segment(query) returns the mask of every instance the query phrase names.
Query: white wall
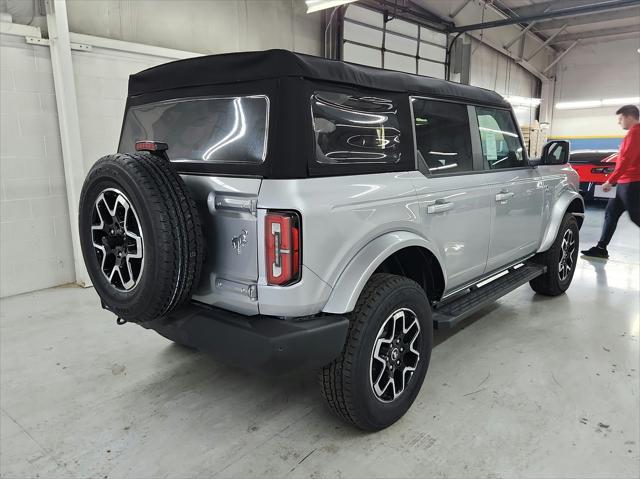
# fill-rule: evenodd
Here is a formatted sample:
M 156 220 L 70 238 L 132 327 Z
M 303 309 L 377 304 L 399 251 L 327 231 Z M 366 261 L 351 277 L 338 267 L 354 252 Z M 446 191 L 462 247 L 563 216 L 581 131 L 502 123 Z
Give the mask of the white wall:
M 23 37 L 0 35 L 1 106 L 0 159 L 0 247 L 0 297 L 75 281 L 65 183 L 49 47 L 28 45 Z M 306 15 L 303 2 L 296 0 L 186 1 L 68 0 L 70 31 L 134 42 L 202 53 L 283 48 L 320 55 L 322 47 L 321 14 Z M 100 157 L 116 151 L 127 92 L 127 81 L 130 74 L 172 59 L 93 47 L 91 52 L 71 51 L 76 84 L 85 172 Z
M 446 18 L 463 7 L 454 19 L 456 25 L 466 25 L 505 19 L 490 6 L 491 2 L 460 0 L 414 0 L 415 3 L 440 16 Z M 472 32 L 476 35 L 481 36 L 485 40 L 500 47 L 516 36 L 523 28 L 517 25 L 508 25 L 501 27 Z M 530 64 L 539 71 L 542 71 L 553 57 L 553 52 L 548 48 L 546 48 L 530 60 Z M 523 56 L 527 58 L 544 42 L 531 34 L 526 34 L 527 38 Z M 515 57 L 519 54 L 519 41 L 510 47 L 511 54 Z
M 65 182 L 50 56 L 48 47 L 27 45 L 23 38 L 2 35 L 0 50 L 0 70 L 2 74 L 0 182 L 2 188 L 0 221 L 1 243 L 0 296 L 5 296 L 71 282 L 75 280 Z M 94 48 L 92 52 L 72 51 L 80 124 L 85 172 L 99 157 L 116 152 L 127 93 L 128 75 L 172 59 Z
M 640 55 L 637 50 L 640 46 L 640 36 L 631 38 L 580 44 L 567 54 L 557 67 L 554 103 L 560 102 L 632 97 L 640 97 Z M 604 107 L 574 110 L 559 110 L 554 108 L 550 131 L 553 136 L 572 137 L 586 136 L 607 137 L 622 137 L 624 133 L 617 124 L 615 112 L 620 105 Z
M 322 12 L 307 14 L 304 0 L 66 0 L 70 31 L 85 34 L 132 42 L 206 54 L 237 51 L 261 50 L 273 48 L 284 48 L 304 53 L 321 54 Z M 12 15 L 15 23 L 28 23 L 46 30 L 46 20 L 41 14 L 41 9 L 34 7 L 38 3 L 31 0 L 0 0 L 0 11 L 6 11 Z
M 89 170 L 95 161 L 104 156 L 116 152 L 126 103 L 128 79 L 129 75 L 153 66 L 173 60 L 166 58 L 94 48 L 92 52 L 73 51 L 72 55 L 80 124 L 82 149 L 85 172 Z
M 483 44 L 476 40 L 472 40 L 471 53 L 470 84 L 496 91 L 504 96 L 538 97 L 538 79 L 505 55 Z M 514 110 L 520 125 L 530 125 L 535 119 L 535 108 L 515 107 Z
M 146 0 L 67 0 L 70 31 L 139 43 L 201 53 L 214 53 L 282 48 L 317 55 L 321 54 L 322 22 L 322 12 L 307 15 L 304 0 L 193 0 L 168 1 Z
M 1 94 L 0 103 L 1 118 L 0 145 L 0 185 L 2 190 L 0 200 L 0 295 L 4 296 L 74 281 L 74 269 L 63 166 L 49 51 L 47 47 L 27 45 L 23 38 L 2 35 L 0 51 Z

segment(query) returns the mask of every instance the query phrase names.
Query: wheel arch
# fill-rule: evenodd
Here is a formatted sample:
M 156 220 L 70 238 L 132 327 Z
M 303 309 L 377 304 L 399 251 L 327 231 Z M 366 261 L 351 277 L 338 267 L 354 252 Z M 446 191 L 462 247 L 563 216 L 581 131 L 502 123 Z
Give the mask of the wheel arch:
M 353 310 L 358 299 L 367 282 L 374 273 L 385 272 L 407 277 L 419 283 L 423 288 L 431 301 L 439 300 L 446 286 L 446 275 L 440 258 L 434 245 L 426 239 L 414 233 L 403 231 L 385 234 L 375 239 L 362 248 L 347 265 L 341 273 L 323 310 L 328 313 L 343 314 Z
M 578 224 L 578 228 L 580 229 L 584 221 L 585 208 L 584 201 L 581 197 L 579 198 L 574 198 L 569 205 L 566 211 L 572 213 L 576 218 Z
M 557 235 L 559 228 L 566 213 L 572 213 L 578 222 L 578 227 L 581 228 L 584 220 L 584 214 L 585 210 L 584 201 L 581 195 L 575 191 L 565 191 L 561 197 L 555 202 L 551 210 L 550 219 L 541 244 L 537 252 L 543 252 L 549 249 Z

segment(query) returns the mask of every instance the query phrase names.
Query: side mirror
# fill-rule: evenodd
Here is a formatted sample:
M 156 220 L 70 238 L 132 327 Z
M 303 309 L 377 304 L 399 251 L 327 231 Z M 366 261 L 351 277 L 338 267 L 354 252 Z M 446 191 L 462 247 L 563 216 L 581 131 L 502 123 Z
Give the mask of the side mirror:
M 539 164 L 544 165 L 561 165 L 569 162 L 570 145 L 568 141 L 564 140 L 554 140 L 546 143 L 543 148 Z

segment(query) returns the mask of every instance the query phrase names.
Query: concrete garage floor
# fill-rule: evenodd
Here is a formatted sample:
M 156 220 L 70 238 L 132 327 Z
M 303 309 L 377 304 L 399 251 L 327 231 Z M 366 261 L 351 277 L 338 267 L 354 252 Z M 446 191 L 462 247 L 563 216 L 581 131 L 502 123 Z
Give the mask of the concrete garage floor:
M 186 350 L 136 325 L 116 326 L 114 316 L 100 309 L 95 291 L 65 286 L 2 300 L 0 328 L 1 350 L 1 474 L 3 478 L 46 477 L 144 478 L 149 477 L 512 477 L 639 477 L 640 471 L 639 379 L 640 233 L 625 215 L 616 234 L 610 262 L 580 260 L 573 284 L 567 295 L 553 299 L 536 296 L 526 285 L 474 317 L 452 333 L 438 333 L 427 380 L 414 406 L 401 422 L 378 434 L 364 434 L 334 419 L 321 403 L 313 373 L 280 379 L 265 378 L 220 365 L 203 354 Z M 604 210 L 590 208 L 582 234 L 582 246 L 590 246 L 598 236 Z

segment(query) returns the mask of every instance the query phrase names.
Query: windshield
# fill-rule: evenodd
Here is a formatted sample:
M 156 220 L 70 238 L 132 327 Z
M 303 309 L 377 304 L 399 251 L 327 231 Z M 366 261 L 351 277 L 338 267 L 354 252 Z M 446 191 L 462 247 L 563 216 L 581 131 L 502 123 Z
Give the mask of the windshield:
M 172 161 L 199 161 L 219 163 L 262 163 L 266 155 L 269 101 L 267 96 L 254 96 L 177 99 L 130 107 L 125 117 L 119 151 L 125 153 L 134 153 L 136 141 L 148 140 L 167 143 L 169 147 L 167 154 Z

